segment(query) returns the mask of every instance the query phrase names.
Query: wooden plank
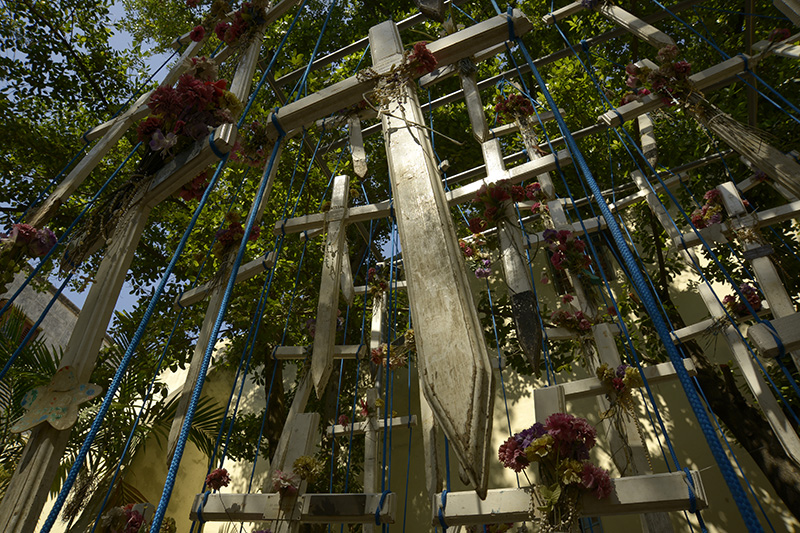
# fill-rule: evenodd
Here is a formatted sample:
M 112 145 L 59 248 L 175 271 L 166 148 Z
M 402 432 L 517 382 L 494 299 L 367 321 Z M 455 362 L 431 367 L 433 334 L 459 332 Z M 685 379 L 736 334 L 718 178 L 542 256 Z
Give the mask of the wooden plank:
M 334 177 L 331 208 L 325 215 L 328 232 L 324 254 L 316 319 L 316 329 L 312 351 L 311 372 L 317 397 L 321 398 L 333 369 L 333 349 L 335 342 L 340 280 L 344 256 L 345 232 L 349 195 L 349 179 L 343 175 Z
M 519 131 L 519 124 L 516 122 L 511 122 L 494 127 L 489 130 L 489 135 L 493 137 L 502 137 Z M 554 119 L 554 113 L 550 110 L 545 112 L 540 112 L 538 118 L 543 123 L 548 122 Z M 566 112 L 563 108 L 559 108 L 560 114 L 565 114 Z
M 582 516 L 605 516 L 640 513 L 650 511 L 682 511 L 690 509 L 691 503 L 689 496 L 687 476 L 684 471 L 661 474 L 612 479 L 613 493 L 607 498 L 599 501 L 590 493 L 583 493 L 580 507 Z M 531 488 L 495 489 L 489 491 L 485 500 L 480 500 L 473 492 L 448 492 L 443 515 L 448 526 L 518 522 L 529 521 L 531 510 Z M 708 508 L 708 501 L 699 472 L 691 470 L 697 509 Z M 432 525 L 439 525 L 438 511 L 440 504 L 440 494 L 432 497 Z
M 382 494 L 306 494 L 299 497 L 297 506 L 287 509 L 281 506 L 281 496 L 276 493 L 229 494 L 217 492 L 209 495 L 203 504 L 204 494 L 198 494 L 195 498 L 189 515 L 192 520 L 198 520 L 197 510 L 202 506 L 203 520 L 209 522 L 239 522 L 277 520 L 287 520 L 305 523 L 364 523 L 375 520 L 375 512 L 381 499 Z M 385 499 L 379 515 L 381 523 L 394 523 L 395 517 L 396 497 L 395 493 L 389 493 Z
M 778 9 L 792 21 L 795 26 L 800 26 L 800 1 L 796 0 L 773 0 L 773 5 Z
M 368 169 L 367 165 L 366 156 L 361 128 L 361 122 L 360 118 L 356 116 L 348 117 L 348 126 L 351 150 L 351 155 L 356 175 L 362 178 L 366 175 Z
M 607 391 L 607 386 L 596 377 L 592 377 L 568 382 L 558 385 L 563 388 L 566 399 L 570 401 L 582 398 L 592 397 L 603 394 Z M 657 384 L 675 379 L 675 371 L 671 362 L 666 362 L 655 365 L 644 367 L 644 375 L 650 385 Z M 690 376 L 694 376 L 696 372 L 695 364 L 689 359 L 684 359 L 684 364 L 686 369 Z
M 780 339 L 784 349 L 787 352 L 794 350 L 800 349 L 800 313 L 794 313 L 783 317 L 774 319 L 769 321 Z M 752 326 L 748 329 L 747 336 L 748 340 L 759 350 L 762 355 L 773 358 L 781 354 L 777 342 L 770 329 L 766 324 L 759 323 Z
M 620 106 L 616 110 L 607 112 L 598 117 L 598 122 L 603 123 L 609 127 L 616 127 L 622 123 L 659 108 L 665 105 L 659 95 L 651 94 L 643 97 L 639 100 Z M 693 75 L 689 79 L 696 89 L 701 91 L 718 82 L 729 79 L 745 71 L 745 60 L 742 56 L 738 55 Z M 751 68 L 754 68 L 755 56 L 747 59 Z
M 450 64 L 442 67 L 439 67 L 434 71 L 424 75 L 418 80 L 419 86 L 425 89 L 450 77 L 460 72 L 460 67 L 455 64 Z M 506 52 L 506 46 L 514 46 L 513 42 L 507 41 L 488 48 L 475 53 L 470 59 L 476 64 L 492 58 L 501 53 Z
M 675 46 L 674 40 L 666 34 L 623 9 L 609 2 L 601 2 L 595 9 L 602 15 L 624 28 L 630 33 L 646 42 L 658 50 L 667 46 Z
M 359 81 L 356 77 L 351 77 L 281 108 L 280 115 L 276 117 L 285 131 L 294 130 L 357 103 L 363 99 L 363 94 L 374 88 L 376 80 Z M 440 65 L 446 65 L 470 56 L 489 46 L 504 41 L 508 36 L 509 29 L 507 16 L 503 14 L 479 23 L 430 43 L 426 46 L 434 55 Z M 516 8 L 511 19 L 516 35 L 525 35 L 532 27 L 530 21 Z M 399 57 L 392 60 L 373 60 L 374 70 L 379 73 L 386 72 L 400 61 Z M 274 132 L 274 126 L 270 117 L 265 122 L 267 129 Z
M 355 293 L 349 249 L 346 239 L 345 238 L 340 279 L 340 287 L 345 300 L 348 306 L 352 305 L 355 297 Z
M 328 427 L 326 431 L 326 436 L 331 436 L 335 435 L 339 436 L 351 434 L 351 429 L 353 435 L 364 435 L 368 431 L 370 424 L 370 420 L 365 420 L 346 425 L 336 424 Z M 408 427 L 417 425 L 417 415 L 394 417 L 386 421 L 381 416 L 377 417 L 377 424 L 376 431 L 382 431 L 387 427 Z
M 237 274 L 235 283 L 238 283 L 254 277 L 272 266 L 274 261 L 275 252 L 271 251 L 265 257 L 261 257 L 247 263 L 240 268 Z M 213 282 L 210 282 L 182 293 L 176 297 L 173 307 L 177 310 L 182 307 L 187 307 L 205 298 L 211 291 L 213 287 Z
M 212 149 L 210 137 L 196 142 L 191 148 L 179 154 L 156 173 L 147 189 L 142 195 L 142 200 L 146 205 L 153 207 L 170 196 L 219 159 Z M 215 130 L 213 139 L 214 145 L 219 153 L 228 153 L 233 147 L 236 140 L 237 132 L 236 126 L 232 124 L 224 124 Z
M 585 9 L 581 1 L 575 1 L 546 15 L 542 19 L 545 24 L 551 25 L 559 21 L 574 15 L 584 10 Z
M 137 206 L 124 215 L 117 227 L 101 263 L 63 354 L 60 366 L 72 366 L 79 383 L 87 383 L 94 367 L 120 292 L 136 249 L 137 244 L 146 225 L 150 209 L 145 206 Z M 70 430 L 59 431 L 46 424 L 34 429 L 23 451 L 21 460 L 10 481 L 0 506 L 0 531 L 11 533 L 27 533 L 36 530 L 39 517 L 59 469 L 70 435 Z
M 416 125 L 426 123 L 415 90 L 407 85 L 402 88 L 402 99 L 389 103 L 382 121 L 396 216 L 406 271 L 411 314 L 415 330 L 418 364 L 425 396 L 461 464 L 478 492 L 485 493 L 488 480 L 493 404 L 493 374 L 449 208 L 438 170 L 430 156 L 433 152 L 427 131 Z M 370 29 L 370 45 L 374 64 L 399 61 L 403 48 L 396 25 L 389 21 Z M 460 32 L 444 38 L 454 43 Z M 506 23 L 506 16 L 487 20 Z M 492 41 L 483 41 L 482 46 L 490 45 Z M 462 392 L 466 389 L 472 391 L 468 396 Z M 471 27 L 474 31 L 485 22 Z
M 355 360 L 362 359 L 366 354 L 366 347 L 362 345 L 334 345 L 333 350 L 334 360 Z M 280 346 L 274 349 L 272 356 L 276 359 L 281 360 L 292 360 L 305 359 L 309 354 L 309 348 L 305 346 Z
M 655 166 L 658 155 L 658 149 L 655 137 L 654 128 L 650 115 L 646 113 L 638 117 L 639 130 L 642 152 L 645 158 L 651 166 Z
M 800 46 L 791 43 L 796 41 L 800 38 L 800 34 L 795 34 L 784 41 L 777 43 L 773 43 L 768 40 L 763 40 L 758 42 L 753 45 L 753 49 L 757 51 L 762 51 L 769 49 L 772 54 L 793 59 L 800 59 Z
M 400 280 L 392 284 L 391 288 L 394 290 L 397 289 L 406 289 L 407 287 L 406 281 Z M 354 289 L 356 295 L 366 295 L 368 290 L 368 286 L 356 286 Z
M 373 387 L 367 390 L 366 397 L 369 412 L 371 413 L 364 429 L 364 435 L 365 441 L 364 445 L 363 490 L 366 493 L 374 493 L 379 491 L 379 451 L 378 428 L 375 413 L 377 409 L 376 404 L 378 396 L 378 392 L 377 388 Z M 366 523 L 363 525 L 364 533 L 372 533 L 375 529 L 375 523 Z

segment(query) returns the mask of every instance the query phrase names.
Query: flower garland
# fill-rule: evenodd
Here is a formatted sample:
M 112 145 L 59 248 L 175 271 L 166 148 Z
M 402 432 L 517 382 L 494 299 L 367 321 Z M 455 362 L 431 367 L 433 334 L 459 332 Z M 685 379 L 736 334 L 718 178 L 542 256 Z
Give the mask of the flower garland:
M 725 212 L 723 208 L 720 191 L 717 189 L 710 189 L 703 196 L 705 203 L 701 208 L 697 209 L 691 213 L 690 218 L 692 223 L 697 229 L 701 229 L 720 223 L 724 220 Z
M 367 275 L 367 280 L 366 278 L 369 293 L 374 298 L 378 297 L 383 293 L 388 290 L 388 282 L 386 279 L 385 266 L 380 266 L 378 267 L 369 267 Z
M 584 419 L 564 413 L 555 413 L 547 418 L 544 424 L 538 423 L 512 436 L 501 445 L 498 451 L 498 457 L 505 467 L 518 473 L 535 462 L 539 465 L 540 483 L 535 484 L 533 498 L 536 506 L 542 513 L 541 532 L 570 531 L 576 525 L 579 518 L 580 497 L 583 492 L 590 490 L 597 499 L 604 499 L 612 493 L 612 487 L 608 472 L 589 461 L 589 451 L 596 445 L 596 430 Z
M 240 221 L 240 215 L 233 211 L 226 214 L 226 220 L 228 223 L 228 227 L 217 231 L 215 235 L 216 242 L 214 243 L 213 250 L 214 255 L 219 259 L 223 259 L 235 247 L 239 245 L 244 235 L 244 229 Z M 259 225 L 254 225 L 248 239 L 249 243 L 259 238 L 261 229 Z
M 254 168 L 263 168 L 269 159 L 272 149 L 277 137 L 270 134 L 268 128 L 262 123 L 258 121 L 254 121 L 241 133 L 232 152 L 231 160 L 237 161 Z
M 757 312 L 762 309 L 762 304 L 760 296 L 756 288 L 748 283 L 743 283 L 739 288 L 739 293 L 725 296 L 722 303 L 731 315 L 738 316 L 748 315 L 749 311 L 746 302 L 752 307 L 753 311 Z M 743 295 L 744 300 L 741 299 Z
M 551 254 L 551 263 L 554 268 L 561 271 L 568 269 L 578 272 L 591 268 L 592 260 L 585 252 L 585 243 L 570 230 L 563 230 L 557 231 L 553 229 L 546 229 L 543 233 L 543 238 L 546 243 Z
M 229 46 L 237 45 L 243 47 L 247 45 L 262 25 L 266 22 L 266 8 L 270 2 L 263 0 L 255 0 L 251 2 L 243 2 L 239 8 L 228 16 L 229 3 L 222 0 L 213 0 L 210 9 L 200 24 L 196 25 L 189 33 L 189 38 L 196 43 L 203 40 L 209 31 L 213 30 L 218 39 Z M 202 0 L 186 0 L 187 7 L 194 10 L 199 9 L 202 5 Z
M 58 239 L 52 231 L 48 228 L 37 229 L 29 224 L 19 223 L 13 225 L 10 234 L 0 234 L 0 294 L 6 293 L 7 285 L 13 281 L 15 274 L 21 270 L 23 265 L 27 263 L 27 258 L 37 258 L 45 256 L 56 244 Z
M 491 260 L 485 252 L 481 248 L 487 244 L 480 232 L 473 235 L 473 241 L 469 244 L 463 240 L 459 240 L 459 246 L 466 259 L 468 265 L 474 274 L 478 279 L 485 279 L 490 277 L 492 272 L 491 265 Z M 473 229 L 481 230 L 478 226 Z M 472 230 L 472 220 L 470 225 Z
M 134 508 L 135 504 L 131 503 L 124 506 L 113 507 L 103 514 L 98 523 L 98 529 L 99 533 L 141 533 L 149 531 L 151 525 L 145 517 L 139 510 Z M 162 522 L 159 533 L 176 533 L 177 529 L 177 525 L 173 517 L 167 517 Z
M 415 351 L 415 342 L 413 329 L 408 329 L 402 337 L 403 343 L 399 345 L 382 343 L 378 348 L 371 350 L 370 358 L 372 363 L 385 369 L 388 361 L 388 366 L 390 370 L 394 370 L 406 367 L 408 362 L 408 353 Z

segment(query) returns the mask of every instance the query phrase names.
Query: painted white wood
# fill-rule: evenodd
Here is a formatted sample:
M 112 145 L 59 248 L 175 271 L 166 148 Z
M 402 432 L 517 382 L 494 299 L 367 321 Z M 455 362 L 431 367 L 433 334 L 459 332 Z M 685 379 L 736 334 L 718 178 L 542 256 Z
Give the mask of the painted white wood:
M 654 127 L 649 112 L 638 117 L 638 122 L 642 152 L 651 166 L 655 166 L 658 155 L 658 149 L 655 137 Z
M 359 81 L 356 77 L 351 77 L 281 108 L 278 118 L 285 132 L 294 130 L 359 102 L 367 92 L 374 88 L 376 80 Z M 427 48 L 435 55 L 439 65 L 446 65 L 470 56 L 485 48 L 504 41 L 508 36 L 509 29 L 506 14 L 492 18 L 427 44 Z M 516 35 L 525 35 L 532 27 L 530 21 L 516 8 L 512 16 L 512 23 Z M 388 72 L 393 64 L 399 64 L 399 58 L 373 61 L 373 69 L 379 73 Z M 275 130 L 270 117 L 266 122 L 268 129 Z
M 800 313 L 795 313 L 783 317 L 774 319 L 769 321 L 780 339 L 783 346 L 786 351 L 790 351 L 800 349 Z M 748 340 L 759 350 L 761 354 L 767 357 L 777 357 L 780 352 L 777 342 L 771 331 L 767 325 L 759 323 L 752 326 L 748 329 L 747 336 Z
M 572 160 L 568 150 L 561 150 L 555 156 L 549 154 L 539 159 L 514 167 L 508 171 L 508 179 L 515 184 L 532 178 L 540 174 L 557 170 L 556 158 L 559 165 L 564 166 L 570 165 Z M 274 235 L 297 233 L 323 227 L 325 218 L 324 213 L 317 213 L 276 222 Z M 348 218 L 348 223 L 360 222 L 389 217 L 392 203 L 388 201 L 384 201 L 363 206 L 356 206 L 349 209 Z M 497 179 L 485 178 L 445 193 L 446 200 L 450 206 L 471 201 L 477 191 L 485 184 L 494 183 Z
M 625 30 L 646 42 L 658 50 L 667 46 L 674 46 L 675 42 L 671 37 L 618 6 L 608 2 L 601 2 L 595 9 L 600 14 L 624 28 Z
M 370 430 L 370 420 L 359 421 L 346 425 L 336 424 L 328 427 L 325 434 L 329 436 L 335 435 L 339 436 L 352 434 L 355 435 L 362 435 L 367 434 Z M 417 426 L 417 415 L 410 416 L 402 416 L 390 418 L 386 422 L 382 416 L 377 417 L 376 427 L 372 431 L 382 431 L 387 427 L 402 427 Z
M 150 211 L 146 206 L 138 206 L 126 213 L 117 227 L 100 266 L 61 360 L 61 366 L 72 366 L 78 382 L 87 383 L 94 367 L 110 319 Z M 0 531 L 7 533 L 27 533 L 36 529 L 39 517 L 59 468 L 70 434 L 70 430 L 59 431 L 46 424 L 34 429 L 23 451 L 19 465 L 10 481 L 0 507 Z
M 311 371 L 317 396 L 321 398 L 333 369 L 333 349 L 335 342 L 340 283 L 345 246 L 345 229 L 349 197 L 349 179 L 342 174 L 334 178 L 330 210 L 325 213 L 328 233 L 325 248 L 316 318 L 317 321 L 312 353 Z
M 713 85 L 727 80 L 734 81 L 737 74 L 744 72 L 745 68 L 745 60 L 738 55 L 691 76 L 689 80 L 697 90 L 703 90 Z M 614 111 L 609 111 L 598 117 L 598 122 L 604 123 L 609 127 L 619 126 L 621 122 L 620 115 L 625 122 L 641 115 L 655 110 L 665 105 L 659 95 L 651 94 L 643 97 L 639 100 L 620 106 Z M 747 59 L 750 68 L 754 68 L 755 56 Z
M 791 20 L 795 26 L 800 26 L 800 2 L 797 0 L 773 0 L 773 5 Z
M 362 345 L 335 345 L 333 348 L 334 359 L 339 360 L 355 360 L 363 358 L 366 354 L 366 347 Z M 292 360 L 305 359 L 309 354 L 309 348 L 305 346 L 281 346 L 276 348 L 273 353 L 274 358 L 280 360 Z
M 558 386 L 563 388 L 566 399 L 570 401 L 582 398 L 597 396 L 606 393 L 608 387 L 596 377 L 591 377 L 575 381 L 566 382 Z M 666 382 L 676 379 L 676 374 L 673 366 L 671 362 L 666 362 L 655 365 L 644 367 L 644 375 L 650 385 Z M 684 365 L 688 373 L 692 376 L 696 375 L 696 369 L 693 362 L 689 359 L 684 359 Z
M 687 477 L 684 471 L 661 474 L 612 479 L 614 490 L 609 498 L 599 501 L 590 493 L 583 494 L 581 501 L 581 516 L 604 516 L 655 511 L 667 512 L 688 510 L 690 506 Z M 481 500 L 472 492 L 453 492 L 447 494 L 447 503 L 443 511 L 446 523 L 450 526 L 518 522 L 529 521 L 532 509 L 530 488 L 494 489 L 489 491 L 485 500 Z M 708 500 L 699 472 L 692 471 L 697 509 L 708 508 Z M 441 496 L 437 494 L 433 499 L 432 525 L 439 525 L 438 512 Z
M 488 131 L 491 137 L 502 137 L 519 131 L 519 125 L 516 121 L 496 126 Z M 540 112 L 538 117 L 543 123 L 548 122 L 554 119 L 554 113 L 551 111 Z M 567 113 L 563 108 L 559 108 L 559 112 L 562 114 Z M 537 120 L 535 124 L 539 124 Z
M 350 116 L 347 121 L 351 148 L 352 151 L 351 155 L 355 173 L 361 178 L 365 177 L 368 170 L 361 127 L 361 119 L 357 116 Z
M 549 416 L 556 413 L 562 413 L 566 412 L 566 400 L 564 387 L 558 386 L 549 386 L 547 387 L 534 389 L 533 393 L 534 407 L 534 422 L 544 423 Z
M 414 125 L 426 123 L 414 89 L 407 85 L 402 90 L 403 101 L 390 102 L 382 120 L 397 222 L 406 270 L 411 314 L 415 330 L 418 364 L 425 396 L 476 490 L 481 494 L 485 492 L 488 481 L 493 390 L 493 374 L 450 213 L 439 173 L 434 161 L 427 131 Z M 403 50 L 397 27 L 390 21 L 370 29 L 370 45 L 374 64 L 398 62 Z M 462 31 L 442 39 L 456 42 Z M 506 22 L 505 16 L 490 20 Z M 466 387 L 473 392 L 469 395 L 462 394 Z
M 419 86 L 424 89 L 442 81 L 459 73 L 460 69 L 459 64 L 449 64 L 449 65 L 438 67 L 433 71 L 420 77 L 418 81 Z M 497 55 L 506 51 L 506 45 L 510 46 L 514 46 L 514 42 L 509 41 L 487 48 L 476 53 L 470 58 L 476 64 L 495 57 Z
M 278 520 L 291 520 L 300 523 L 361 523 L 374 522 L 375 512 L 381 499 L 382 494 L 306 494 L 298 497 L 298 504 L 287 511 L 281 504 L 281 498 L 277 493 L 263 494 L 258 493 L 241 494 L 215 493 L 210 495 L 202 507 L 203 519 L 209 522 L 228 522 Z M 392 524 L 395 520 L 396 493 L 389 493 L 385 499 L 379 515 L 381 523 Z M 197 520 L 197 511 L 205 495 L 200 494 L 195 497 L 190 516 L 193 520 Z
M 363 295 L 367 294 L 369 286 L 355 286 L 354 289 L 356 295 Z M 404 280 L 400 280 L 392 284 L 392 290 L 401 289 L 406 289 L 407 285 Z
M 556 22 L 577 14 L 585 9 L 581 1 L 575 1 L 546 15 L 542 19 L 545 24 L 551 25 Z
M 340 280 L 340 287 L 345 300 L 348 306 L 353 304 L 355 296 L 355 291 L 350 258 L 349 249 L 346 239 L 345 239 L 343 247 L 343 253 Z
M 755 362 L 751 358 L 746 346 L 733 326 L 727 326 L 722 330 L 747 385 L 787 454 L 800 464 L 800 439 L 787 418 L 783 413 Z M 656 215 L 670 238 L 676 242 L 688 236 L 682 235 L 669 219 L 666 209 L 647 185 L 642 175 L 633 171 L 632 176 L 640 189 L 646 192 L 646 200 L 652 212 Z M 714 320 L 726 320 L 726 313 L 709 285 L 705 283 L 698 285 L 698 291 Z M 681 252 L 682 258 L 691 269 L 699 261 L 694 251 L 684 246 Z
M 795 34 L 784 41 L 777 43 L 773 43 L 768 40 L 763 40 L 758 42 L 753 45 L 753 49 L 760 52 L 769 49 L 770 53 L 780 56 L 792 59 L 800 59 L 800 46 L 791 43 L 796 42 L 800 38 L 800 34 Z
M 265 257 L 261 257 L 247 263 L 240 268 L 236 278 L 236 284 L 252 278 L 271 267 L 274 261 L 275 253 L 270 251 Z M 211 291 L 213 287 L 213 283 L 207 283 L 184 292 L 177 296 L 174 303 L 174 307 L 176 310 L 182 307 L 187 307 L 195 303 L 204 299 Z
M 364 456 L 363 487 L 364 493 L 374 493 L 379 492 L 379 477 L 378 426 L 375 414 L 376 410 L 376 401 L 378 397 L 378 390 L 374 387 L 367 390 L 366 399 L 371 416 L 365 423 L 364 429 L 365 443 Z M 370 533 L 375 530 L 374 523 L 365 523 L 363 527 L 366 533 Z

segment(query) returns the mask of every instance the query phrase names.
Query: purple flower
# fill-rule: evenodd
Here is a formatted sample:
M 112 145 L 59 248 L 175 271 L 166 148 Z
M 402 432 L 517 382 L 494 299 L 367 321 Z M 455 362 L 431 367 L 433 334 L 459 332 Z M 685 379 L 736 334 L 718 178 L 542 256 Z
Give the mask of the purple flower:
M 514 435 L 514 437 L 523 450 L 527 448 L 534 440 L 544 435 L 546 431 L 543 424 L 539 423 L 536 423 L 532 426 Z
M 155 152 L 164 151 L 165 154 L 169 152 L 169 149 L 176 145 L 178 140 L 177 136 L 171 132 L 164 136 L 163 132 L 158 128 L 153 134 L 149 144 L 150 149 Z
M 42 230 L 38 230 L 34 239 L 32 239 L 28 245 L 28 252 L 34 257 L 43 257 L 57 244 L 57 238 L 53 232 L 48 228 L 43 228 Z
M 512 436 L 507 439 L 500 447 L 498 451 L 498 458 L 504 465 L 506 467 L 518 472 L 522 470 L 530 464 L 530 463 L 525 454 L 523 448 L 521 448 L 516 438 Z
M 475 271 L 475 276 L 479 279 L 484 279 L 490 277 L 491 273 L 491 269 L 485 268 L 477 268 Z

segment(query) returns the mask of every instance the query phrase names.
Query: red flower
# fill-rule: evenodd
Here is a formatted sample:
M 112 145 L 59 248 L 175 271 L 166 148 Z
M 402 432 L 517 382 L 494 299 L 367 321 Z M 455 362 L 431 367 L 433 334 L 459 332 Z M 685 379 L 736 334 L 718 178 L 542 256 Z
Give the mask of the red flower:
M 486 221 L 479 217 L 473 217 L 469 222 L 469 227 L 470 231 L 474 234 L 480 233 L 486 229 L 487 227 Z
M 219 22 L 215 27 L 214 31 L 218 39 L 225 41 L 225 36 L 227 32 L 230 27 L 230 25 L 225 22 Z
M 206 29 L 201 25 L 199 25 L 194 28 L 190 32 L 189 36 L 192 41 L 197 42 L 201 41 L 205 37 Z
M 219 468 L 212 471 L 207 477 L 205 481 L 206 485 L 214 490 L 218 490 L 222 487 L 227 487 L 231 481 L 228 473 L 226 469 L 222 468 Z
M 788 38 L 791 33 L 789 29 L 785 28 L 776 28 L 770 33 L 768 39 L 772 42 L 777 42 L 782 41 Z
M 160 129 L 163 125 L 163 121 L 160 117 L 152 116 L 140 123 L 137 129 L 137 137 L 139 142 L 148 142 L 155 131 Z
M 414 45 L 412 53 L 409 56 L 409 63 L 415 75 L 421 75 L 432 71 L 437 67 L 438 62 L 433 53 L 428 50 L 425 42 L 419 42 Z
M 187 7 L 191 8 L 195 8 L 199 6 L 200 2 L 200 0 L 186 0 L 186 3 Z

